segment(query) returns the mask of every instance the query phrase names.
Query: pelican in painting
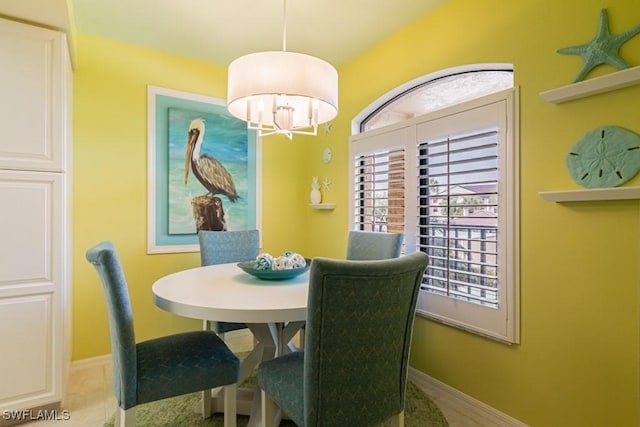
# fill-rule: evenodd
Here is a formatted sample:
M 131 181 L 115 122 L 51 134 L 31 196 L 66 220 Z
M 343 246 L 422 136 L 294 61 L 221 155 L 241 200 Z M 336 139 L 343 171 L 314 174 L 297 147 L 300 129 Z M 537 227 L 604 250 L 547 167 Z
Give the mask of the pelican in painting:
M 189 162 L 194 174 L 198 180 L 206 189 L 212 195 L 225 195 L 232 203 L 239 199 L 232 176 L 218 160 L 208 154 L 200 154 L 201 147 L 204 139 L 205 127 L 204 121 L 201 117 L 191 121 L 188 133 L 188 138 L 186 146 L 185 165 L 185 185 L 188 181 L 189 169 Z

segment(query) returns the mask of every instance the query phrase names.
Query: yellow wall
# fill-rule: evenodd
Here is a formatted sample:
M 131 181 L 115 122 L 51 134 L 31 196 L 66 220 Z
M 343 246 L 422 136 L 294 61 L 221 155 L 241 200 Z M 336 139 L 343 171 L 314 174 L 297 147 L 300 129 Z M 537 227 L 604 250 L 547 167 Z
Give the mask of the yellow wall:
M 154 280 L 168 273 L 197 266 L 200 262 L 198 253 L 146 255 L 147 193 L 147 84 L 222 98 L 226 97 L 226 67 L 209 65 L 80 33 L 78 40 L 79 65 L 74 75 L 73 302 L 73 360 L 106 354 L 110 351 L 104 299 L 96 274 L 84 257 L 85 251 L 100 240 L 112 240 L 116 245 L 127 275 L 136 322 L 137 340 L 147 339 L 164 333 L 198 327 L 198 322 L 179 318 L 162 311 L 153 305 L 150 288 Z M 295 178 L 303 174 L 300 151 L 305 147 L 298 141 L 291 142 L 285 138 L 270 138 L 263 151 L 264 173 L 262 250 L 278 253 L 288 248 L 305 254 L 305 216 L 311 177 L 302 181 Z
M 565 205 L 544 202 L 538 191 L 579 188 L 568 175 L 564 160 L 568 150 L 584 133 L 602 125 L 619 125 L 639 133 L 640 85 L 562 105 L 547 104 L 538 93 L 573 81 L 582 64 L 581 57 L 558 55 L 556 49 L 589 41 L 596 33 L 602 1 L 586 0 L 545 1 L 539 0 L 451 0 L 340 70 L 340 117 L 334 122 L 337 157 L 346 157 L 350 120 L 375 99 L 404 82 L 441 69 L 472 63 L 507 62 L 514 63 L 516 85 L 520 86 L 521 210 L 521 345 L 508 346 L 420 318 L 415 325 L 412 366 L 532 426 L 634 426 L 639 424 L 639 352 L 638 313 L 639 201 L 595 202 Z M 640 2 L 619 0 L 607 2 L 612 33 L 617 34 L 640 22 Z M 623 46 L 620 53 L 630 64 L 640 65 L 640 35 Z M 588 77 L 611 72 L 611 67 L 603 66 Z M 316 219 L 311 217 L 310 228 L 317 228 Z M 639 185 L 638 176 L 629 184 Z
M 290 248 L 308 255 L 344 256 L 348 218 L 348 141 L 351 119 L 375 99 L 404 82 L 440 69 L 472 63 L 513 62 L 516 82 L 520 89 L 521 203 L 521 345 L 508 346 L 420 318 L 415 327 L 412 366 L 532 426 L 638 426 L 639 378 L 639 207 L 637 201 L 595 202 L 564 205 L 542 201 L 538 191 L 577 188 L 568 174 L 563 160 L 570 146 L 586 132 L 603 125 L 619 125 L 640 133 L 638 114 L 640 85 L 560 105 L 547 104 L 537 93 L 571 82 L 581 67 L 581 58 L 555 54 L 557 48 L 586 42 L 595 35 L 600 7 L 608 7 L 612 33 L 619 33 L 639 23 L 640 3 L 634 0 L 609 0 L 606 5 L 596 0 L 450 0 L 340 70 L 340 111 L 328 135 L 321 131 L 319 137 L 267 138 L 263 146 L 263 250 L 275 252 Z M 74 191 L 73 358 L 77 360 L 110 352 L 104 300 L 95 273 L 83 258 L 87 248 L 101 239 L 112 239 L 120 251 L 131 289 L 138 340 L 199 326 L 199 322 L 181 319 L 158 310 L 151 301 L 151 283 L 163 274 L 198 265 L 198 254 L 146 255 L 146 84 L 225 98 L 226 67 L 200 63 L 82 34 L 78 38 L 79 67 L 74 74 Z M 329 178 L 333 185 L 324 200 L 337 203 L 336 211 L 312 211 L 308 206 L 311 175 Z M 633 65 L 640 64 L 640 35 L 621 48 L 622 57 Z M 333 162 L 323 165 L 320 154 L 326 145 L 334 151 Z M 612 71 L 606 65 L 588 77 Z M 629 184 L 639 185 L 640 177 Z

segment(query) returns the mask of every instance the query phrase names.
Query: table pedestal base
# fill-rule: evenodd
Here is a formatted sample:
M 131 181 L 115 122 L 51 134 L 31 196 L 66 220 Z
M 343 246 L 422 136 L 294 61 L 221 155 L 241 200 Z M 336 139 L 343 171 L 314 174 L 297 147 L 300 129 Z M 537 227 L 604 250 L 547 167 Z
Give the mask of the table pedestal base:
M 303 322 L 287 322 L 289 323 L 247 324 L 257 342 L 251 352 L 240 363 L 240 376 L 238 384 L 240 384 L 253 374 L 260 363 L 278 356 L 298 350 L 290 341 L 305 323 Z M 239 387 L 237 391 L 237 414 L 244 415 L 249 415 L 250 419 L 247 427 L 256 427 L 261 425 L 261 392 L 259 388 Z M 212 390 L 211 397 L 211 413 L 224 413 L 224 390 L 220 387 Z M 279 410 L 274 415 L 274 425 L 278 425 L 282 417 Z M 202 401 L 196 407 L 197 412 L 202 413 Z M 208 397 L 207 392 L 202 395 Z

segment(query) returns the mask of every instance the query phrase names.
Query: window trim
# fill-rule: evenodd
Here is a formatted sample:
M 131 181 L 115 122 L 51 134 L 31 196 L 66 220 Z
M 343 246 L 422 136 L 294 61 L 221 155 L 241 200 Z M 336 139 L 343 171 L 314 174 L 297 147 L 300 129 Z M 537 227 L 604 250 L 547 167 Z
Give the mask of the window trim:
M 425 298 L 432 298 L 436 295 L 424 291 L 420 292 L 417 313 L 422 316 L 476 333 L 509 344 L 519 342 L 519 190 L 519 131 L 518 90 L 514 87 L 475 99 L 447 107 L 398 123 L 354 135 L 350 138 L 349 151 L 349 180 L 353 178 L 355 171 L 354 162 L 355 156 L 373 152 L 377 149 L 391 149 L 402 145 L 406 148 L 405 168 L 406 209 L 414 209 L 412 202 L 417 199 L 416 179 L 417 171 L 417 156 L 410 153 L 417 152 L 418 137 L 417 132 L 419 124 L 492 103 L 505 102 L 505 111 L 508 115 L 505 119 L 505 135 L 506 139 L 504 173 L 511 178 L 501 183 L 504 187 L 499 193 L 508 201 L 502 209 L 507 209 L 506 215 L 501 216 L 499 230 L 504 229 L 509 239 L 510 250 L 505 251 L 505 264 L 500 267 L 506 269 L 505 276 L 510 283 L 500 290 L 506 303 L 503 320 L 504 324 L 491 329 L 477 326 L 473 324 L 475 308 L 471 309 L 471 318 L 462 311 L 463 315 L 455 320 L 439 314 L 430 313 L 425 310 Z M 405 243 L 406 253 L 415 252 L 417 247 L 417 216 L 412 212 L 405 212 Z M 350 206 L 354 198 L 353 186 L 350 185 L 349 193 Z M 450 305 L 459 306 L 465 302 L 448 299 Z M 354 226 L 353 217 L 351 214 L 348 222 L 351 230 Z

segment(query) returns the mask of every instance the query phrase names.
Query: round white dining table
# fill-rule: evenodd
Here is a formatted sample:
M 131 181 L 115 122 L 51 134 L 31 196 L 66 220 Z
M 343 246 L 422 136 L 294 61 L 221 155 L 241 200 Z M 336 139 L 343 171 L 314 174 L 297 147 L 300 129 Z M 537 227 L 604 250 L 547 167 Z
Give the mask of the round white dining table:
M 159 279 L 153 285 L 154 302 L 159 307 L 167 311 L 186 317 L 215 321 L 251 323 L 269 323 L 299 321 L 305 321 L 306 313 L 309 273 L 306 272 L 294 278 L 278 281 L 259 279 L 241 270 L 235 263 L 199 267 L 170 274 Z
M 287 280 L 276 281 L 259 279 L 241 270 L 235 263 L 199 267 L 170 274 L 159 279 L 152 286 L 154 302 L 159 308 L 181 316 L 209 321 L 246 323 L 255 338 L 255 347 L 241 362 L 239 383 L 248 377 L 259 363 L 295 349 L 290 341 L 304 324 L 306 313 L 309 276 L 308 272 Z M 259 393 L 256 389 L 246 410 L 241 404 L 243 399 L 238 395 L 238 412 L 250 415 L 249 427 L 260 425 L 260 402 Z M 214 396 L 212 406 L 213 411 L 221 411 L 223 407 L 219 396 Z M 210 411 L 208 404 L 203 410 Z

